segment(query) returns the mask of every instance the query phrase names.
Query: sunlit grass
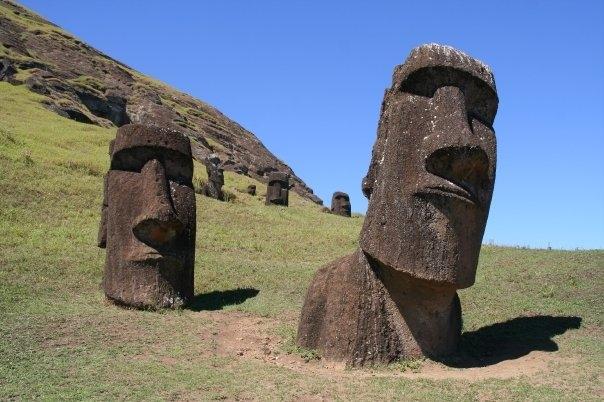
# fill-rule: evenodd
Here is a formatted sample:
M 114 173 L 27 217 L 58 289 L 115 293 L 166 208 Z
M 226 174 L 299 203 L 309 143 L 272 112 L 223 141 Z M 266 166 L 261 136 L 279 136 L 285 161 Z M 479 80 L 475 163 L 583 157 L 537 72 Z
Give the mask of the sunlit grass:
M 244 361 L 212 354 L 212 343 L 199 335 L 214 323 L 199 313 L 188 310 L 157 313 L 121 309 L 105 303 L 100 286 L 105 251 L 95 247 L 102 192 L 102 177 L 108 166 L 107 146 L 116 131 L 70 121 L 44 109 L 38 96 L 23 87 L 0 82 L 0 399 L 171 399 L 254 398 L 295 399 L 299 397 L 381 399 L 596 399 L 602 388 L 603 251 L 575 252 L 483 247 L 476 285 L 460 292 L 464 311 L 464 330 L 471 331 L 526 315 L 581 316 L 581 328 L 556 337 L 560 355 L 574 363 L 555 367 L 535 378 L 470 382 L 448 380 L 436 381 L 380 376 L 333 378 L 316 373 L 304 374 L 258 361 Z M 316 359 L 312 351 L 298 351 L 291 340 L 306 287 L 317 267 L 355 249 L 363 217 L 348 219 L 320 212 L 320 207 L 292 193 L 289 207 L 264 206 L 265 185 L 247 177 L 226 172 L 224 188 L 237 196 L 232 203 L 197 196 L 196 294 L 245 288 L 258 290 L 256 297 L 224 307 L 226 315 L 233 309 L 278 320 L 274 335 L 284 337 L 286 350 Z M 206 179 L 204 167 L 195 162 L 195 176 Z M 257 185 L 258 196 L 245 194 L 248 183 Z M 414 369 L 416 363 L 401 363 L 401 367 Z

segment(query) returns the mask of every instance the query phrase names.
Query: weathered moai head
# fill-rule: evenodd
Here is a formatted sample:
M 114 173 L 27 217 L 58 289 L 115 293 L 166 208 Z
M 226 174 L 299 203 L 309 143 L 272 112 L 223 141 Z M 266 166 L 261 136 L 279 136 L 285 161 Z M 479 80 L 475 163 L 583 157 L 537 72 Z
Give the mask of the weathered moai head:
M 268 178 L 268 182 L 265 205 L 269 205 L 271 204 L 288 206 L 289 180 L 289 175 L 285 173 L 279 172 L 270 172 Z
M 369 198 L 367 214 L 361 234 L 360 245 L 363 251 L 374 260 L 391 268 L 409 274 L 413 277 L 450 285 L 458 289 L 473 285 L 481 242 L 485 227 L 494 186 L 496 162 L 496 142 L 493 124 L 498 104 L 498 99 L 493 76 L 489 68 L 482 63 L 450 47 L 438 45 L 424 45 L 413 50 L 405 63 L 396 68 L 392 86 L 386 93 L 382 107 L 377 140 L 374 146 L 371 164 L 367 175 L 363 182 L 363 191 Z
M 256 185 L 252 184 L 247 186 L 247 190 L 246 190 L 249 195 L 255 196 L 256 194 Z
M 333 193 L 331 204 L 331 212 L 335 214 L 347 217 L 351 217 L 351 205 L 349 195 L 343 192 L 338 192 Z
M 215 154 L 211 154 L 205 161 L 206 169 L 208 180 L 204 186 L 202 192 L 205 196 L 223 201 L 224 197 L 222 190 L 222 186 L 224 185 L 224 170 L 220 166 L 220 161 L 219 157 Z
M 107 248 L 103 285 L 106 296 L 117 303 L 138 307 L 174 307 L 186 303 L 193 295 L 194 254 L 196 219 L 195 196 L 192 184 L 193 168 L 190 143 L 187 137 L 175 131 L 136 124 L 130 124 L 118 128 L 116 139 L 110 145 L 111 164 L 105 180 L 104 198 L 98 247 Z

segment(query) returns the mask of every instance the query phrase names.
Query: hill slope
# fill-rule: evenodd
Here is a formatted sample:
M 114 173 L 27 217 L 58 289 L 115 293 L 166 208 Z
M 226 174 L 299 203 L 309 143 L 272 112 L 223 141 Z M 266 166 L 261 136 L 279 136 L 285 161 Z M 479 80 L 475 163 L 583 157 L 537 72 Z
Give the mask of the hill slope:
M 603 361 L 604 251 L 573 252 L 483 247 L 475 286 L 460 293 L 464 314 L 464 331 L 459 359 L 441 363 L 427 361 L 403 362 L 388 368 L 348 370 L 317 360 L 314 352 L 297 349 L 292 341 L 304 292 L 317 267 L 355 249 L 362 220 L 321 213 L 318 205 L 293 194 L 290 208 L 263 206 L 262 197 L 267 188 L 250 177 L 226 173 L 226 188 L 237 196 L 236 202 L 221 202 L 197 196 L 196 297 L 191 309 L 157 313 L 124 309 L 105 303 L 100 286 L 105 251 L 95 247 L 102 192 L 102 176 L 108 164 L 107 146 L 115 130 L 65 119 L 44 108 L 45 97 L 32 93 L 24 87 L 0 83 L 0 400 L 129 399 L 203 400 L 222 399 L 501 400 L 600 400 L 603 396 Z M 239 192 L 250 183 L 258 184 L 258 198 Z M 206 173 L 197 162 L 195 174 L 202 177 Z
M 81 122 L 106 127 L 115 127 L 130 122 L 153 123 L 180 130 L 192 138 L 194 157 L 201 162 L 211 152 L 219 154 L 225 169 L 247 175 L 263 182 L 267 173 L 271 171 L 283 171 L 291 174 L 295 192 L 317 203 L 323 203 L 304 182 L 294 174 L 291 168 L 274 156 L 255 136 L 211 106 L 186 94 L 179 92 L 160 82 L 145 76 L 89 46 L 58 27 L 22 7 L 7 0 L 0 0 L 0 81 L 6 81 L 16 85 L 24 85 L 32 91 L 44 96 L 43 105 L 61 115 Z

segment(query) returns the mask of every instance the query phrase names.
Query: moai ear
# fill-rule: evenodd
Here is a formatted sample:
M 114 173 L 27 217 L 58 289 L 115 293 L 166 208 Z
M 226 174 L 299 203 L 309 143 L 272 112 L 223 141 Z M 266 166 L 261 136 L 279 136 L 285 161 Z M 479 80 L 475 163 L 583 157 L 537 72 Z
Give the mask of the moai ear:
M 99 248 L 106 248 L 107 234 L 107 210 L 108 204 L 107 200 L 108 180 L 108 174 L 106 174 L 104 178 L 104 182 L 103 199 L 101 211 L 101 218 L 97 240 L 97 244 Z

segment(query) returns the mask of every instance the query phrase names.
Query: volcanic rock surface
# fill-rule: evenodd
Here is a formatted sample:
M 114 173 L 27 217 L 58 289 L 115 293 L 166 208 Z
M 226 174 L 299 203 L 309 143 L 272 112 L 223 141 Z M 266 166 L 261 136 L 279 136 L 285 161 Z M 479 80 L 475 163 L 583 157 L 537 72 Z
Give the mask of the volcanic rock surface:
M 251 133 L 210 105 L 143 75 L 124 64 L 102 53 L 25 8 L 6 0 L 0 0 L 0 80 L 9 82 L 15 85 L 25 85 L 32 91 L 44 96 L 44 106 L 63 116 L 80 122 L 107 127 L 120 126 L 129 123 L 153 124 L 182 132 L 190 138 L 194 158 L 202 162 L 213 152 L 223 161 L 222 168 L 266 182 L 270 172 L 284 172 L 290 175 L 292 190 L 316 203 L 323 203 L 304 182 L 296 176 L 292 169 L 274 155 Z

